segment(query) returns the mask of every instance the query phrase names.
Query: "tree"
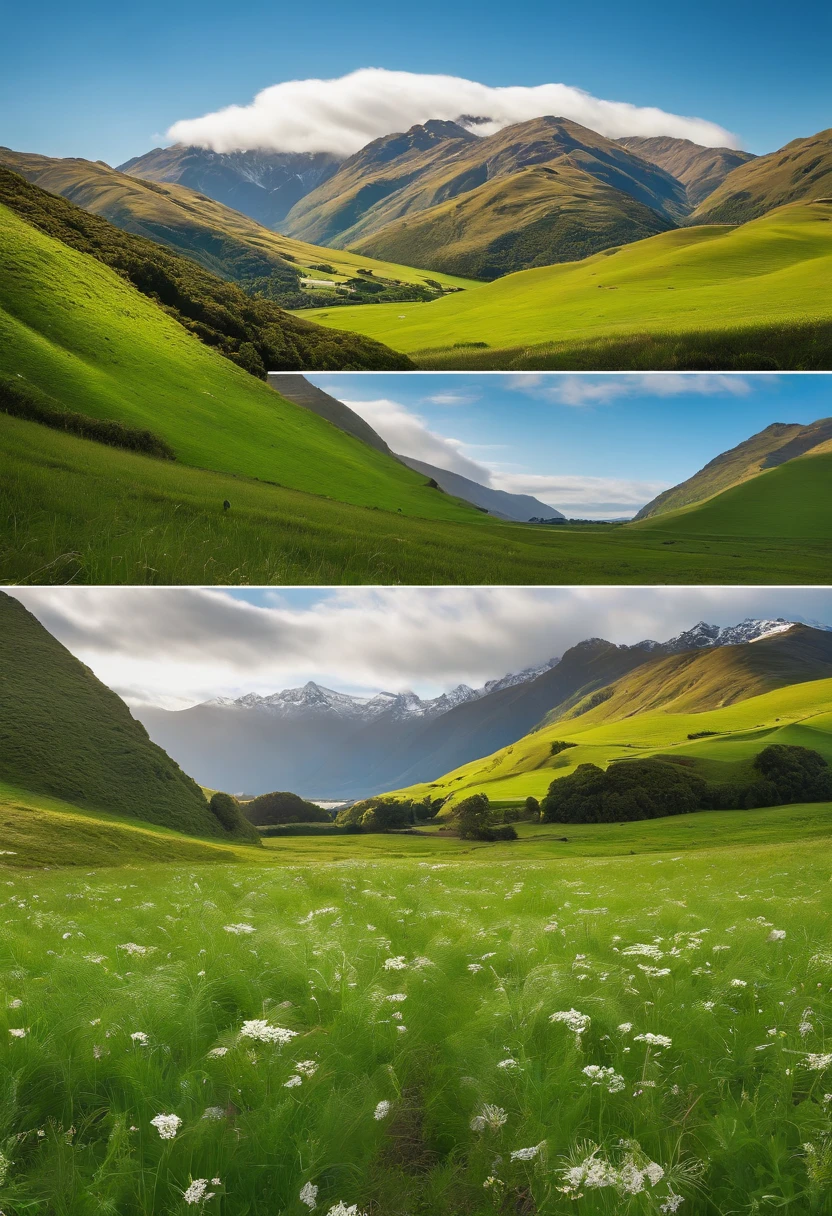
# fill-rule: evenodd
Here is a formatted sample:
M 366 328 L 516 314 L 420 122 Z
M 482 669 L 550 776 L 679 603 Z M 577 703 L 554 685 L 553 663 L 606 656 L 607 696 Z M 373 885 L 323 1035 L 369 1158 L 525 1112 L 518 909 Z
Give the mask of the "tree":
M 327 823 L 331 822 L 331 816 L 323 808 L 307 801 L 296 794 L 285 791 L 276 791 L 256 797 L 245 805 L 245 814 L 252 823 L 262 826 L 291 823 L 303 823 L 312 822 Z
M 776 799 L 775 806 L 788 803 L 832 800 L 832 771 L 823 756 L 811 749 L 793 745 L 774 744 L 765 748 L 755 757 L 754 767 L 763 777 L 765 786 L 774 792 Z
M 593 764 L 580 764 L 572 774 L 552 782 L 541 806 L 543 822 L 591 823 L 598 822 L 623 822 L 691 812 L 708 805 L 710 791 L 706 782 L 683 766 L 652 760 L 618 762 L 604 770 Z
M 224 792 L 215 792 L 210 799 L 209 807 L 225 831 L 244 839 L 259 841 L 260 837 L 256 829 L 246 818 L 240 805 L 234 797 Z
M 540 803 L 534 796 L 528 796 L 525 801 L 525 809 L 527 813 L 535 818 L 539 818 L 540 814 Z
M 488 822 L 491 814 L 488 796 L 482 792 L 470 796 L 461 801 L 454 809 L 452 819 L 461 839 L 487 840 L 493 838 L 488 827 Z

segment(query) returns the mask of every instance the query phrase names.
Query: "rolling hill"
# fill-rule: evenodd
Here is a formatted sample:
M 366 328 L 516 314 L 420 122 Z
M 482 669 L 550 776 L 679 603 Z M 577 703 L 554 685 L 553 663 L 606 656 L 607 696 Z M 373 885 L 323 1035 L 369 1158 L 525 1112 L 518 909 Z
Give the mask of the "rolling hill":
M 131 234 L 149 239 L 193 260 L 213 274 L 240 285 L 244 290 L 301 308 L 307 298 L 300 281 L 308 276 L 343 284 L 354 281 L 359 270 L 368 271 L 377 279 L 425 287 L 426 272 L 327 248 L 323 248 L 280 235 L 220 201 L 175 182 L 165 184 L 117 171 L 102 163 L 75 158 L 52 158 L 0 148 L 0 163 L 42 189 L 61 196 Z M 469 282 L 439 274 L 439 287 L 467 287 Z
M 676 366 L 713 367 L 832 366 L 832 311 L 825 288 L 832 271 L 832 202 L 791 203 L 739 227 L 700 226 L 677 229 L 573 263 L 523 271 L 466 292 L 424 304 L 310 311 L 307 315 L 323 324 L 344 326 L 418 356 L 421 366 L 489 368 L 542 367 L 649 367 L 658 365 L 651 343 L 667 342 L 682 349 L 674 356 Z
M 481 789 L 495 799 L 521 799 L 544 794 L 553 780 L 588 762 L 604 767 L 615 760 L 659 756 L 695 766 L 712 779 L 729 780 L 746 771 L 756 753 L 773 742 L 793 743 L 818 750 L 832 761 L 832 634 L 798 625 L 748 643 L 649 659 L 576 704 L 572 699 L 553 706 L 535 729 L 507 746 L 431 781 L 414 783 L 401 791 L 409 796 L 453 796 L 454 800 Z M 553 752 L 553 743 L 574 745 Z
M 231 838 L 210 810 L 200 787 L 151 740 L 118 696 L 103 684 L 49 633 L 17 600 L 0 592 L 0 780 L 10 786 L 59 798 L 92 810 L 105 811 L 195 835 Z
M 661 167 L 684 186 L 688 206 L 692 210 L 712 193 L 735 168 L 755 159 L 753 154 L 729 148 L 714 148 L 704 147 L 689 140 L 665 136 L 647 137 L 633 136 L 619 138 L 617 142 L 646 160 Z
M 567 119 L 545 117 L 514 125 L 483 139 L 456 123 L 432 122 L 375 141 L 344 162 L 334 175 L 298 203 L 285 219 L 286 232 L 316 242 L 352 247 L 377 257 L 380 249 L 408 248 L 422 267 L 455 266 L 454 273 L 491 278 L 523 266 L 564 260 L 673 227 L 686 212 L 684 188 L 671 176 L 620 145 Z
M 744 223 L 788 203 L 816 200 L 832 195 L 832 127 L 809 137 L 795 139 L 777 151 L 754 159 L 732 170 L 717 188 L 701 202 L 691 216 L 691 222 L 707 224 L 720 223 Z
M 654 517 L 668 511 L 701 502 L 725 490 L 757 476 L 765 470 L 825 447 L 832 439 L 832 418 L 826 418 L 807 425 L 774 423 L 730 450 L 719 455 L 686 481 L 660 494 L 639 511 L 633 521 Z
M 355 503 L 436 518 L 465 519 L 471 510 L 427 486 L 424 478 L 288 400 L 192 335 L 150 297 L 141 293 L 114 269 L 50 236 L 1 205 L 0 247 L 6 272 L 0 285 L 0 370 L 11 384 L 45 393 L 57 410 L 72 410 L 97 419 L 110 419 L 148 430 L 166 442 L 182 463 L 271 482 Z M 107 224 L 74 208 L 84 221 Z M 57 198 L 60 207 L 72 206 Z

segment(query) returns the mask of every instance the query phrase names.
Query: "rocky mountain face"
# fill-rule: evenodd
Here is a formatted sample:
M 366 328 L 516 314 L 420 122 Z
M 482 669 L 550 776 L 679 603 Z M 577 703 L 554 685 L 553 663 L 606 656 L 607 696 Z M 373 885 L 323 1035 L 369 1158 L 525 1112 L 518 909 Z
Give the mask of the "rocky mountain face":
M 253 794 L 287 788 L 309 799 L 360 797 L 431 779 L 518 740 L 550 715 L 561 716 L 592 694 L 654 659 L 697 650 L 747 644 L 790 629 L 787 620 L 747 620 L 726 628 L 702 622 L 663 643 L 648 639 L 633 645 L 618 645 L 593 637 L 570 648 L 562 657 L 489 681 L 477 690 L 463 684 L 435 698 L 423 699 L 413 692 L 379 692 L 368 697 L 345 693 L 314 683 L 268 695 L 248 694 L 236 699 L 216 699 L 176 713 L 147 707 L 135 711 L 152 737 L 206 786 Z
M 327 153 L 279 153 L 256 151 L 220 153 L 198 147 L 176 145 L 166 148 L 156 148 L 144 155 L 132 158 L 118 167 L 120 171 L 147 180 L 162 183 L 175 183 L 186 186 L 247 215 L 267 227 L 277 227 L 296 203 L 312 190 L 318 187 L 337 171 L 340 163 L 338 158 Z
M 684 186 L 689 209 L 693 210 L 716 189 L 734 169 L 756 158 L 753 154 L 729 148 L 709 148 L 701 146 L 689 140 L 670 137 L 636 137 L 620 137 L 617 142 L 646 160 L 663 168 Z

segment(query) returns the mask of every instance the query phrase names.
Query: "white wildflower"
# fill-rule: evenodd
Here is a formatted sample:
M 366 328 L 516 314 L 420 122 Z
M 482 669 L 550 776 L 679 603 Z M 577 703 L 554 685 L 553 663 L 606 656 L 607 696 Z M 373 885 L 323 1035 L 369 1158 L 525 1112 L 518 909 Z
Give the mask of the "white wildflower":
M 478 963 L 472 963 L 467 966 L 468 971 L 474 974 L 480 972 L 484 969 L 482 965 Z
M 328 1210 L 327 1216 L 366 1216 L 366 1214 L 359 1211 L 357 1205 L 346 1206 L 341 1200 Z
M 220 1046 L 212 1049 L 207 1054 L 207 1058 L 220 1058 L 226 1055 L 229 1048 Z
M 207 1119 L 213 1121 L 219 1121 L 225 1117 L 225 1112 L 223 1108 L 219 1106 L 210 1106 L 205 1109 L 201 1119 Z
M 202 1202 L 207 1198 L 208 1184 L 208 1179 L 194 1179 L 183 1194 L 184 1201 L 189 1204 L 194 1204 Z
M 374 1119 L 380 1121 L 387 1117 L 391 1109 L 391 1102 L 388 1100 L 382 1100 L 377 1105 L 374 1112 Z
M 672 1044 L 672 1039 L 667 1036 L 658 1034 L 654 1034 L 649 1032 L 634 1036 L 634 1041 L 642 1041 L 647 1043 L 652 1046 L 670 1047 Z
M 317 1062 L 313 1060 L 304 1060 L 295 1063 L 295 1068 L 298 1073 L 307 1078 L 313 1076 L 317 1070 L 318 1066 Z
M 403 993 L 386 994 L 385 1000 L 391 1003 L 397 1003 L 405 1001 L 407 998 L 407 994 Z
M 245 1021 L 239 1033 L 241 1037 L 248 1038 L 267 1043 L 276 1043 L 280 1046 L 285 1045 L 298 1035 L 298 1032 L 272 1025 L 264 1019 L 255 1019 Z
M 470 1124 L 471 1129 L 475 1131 L 482 1131 L 487 1128 L 493 1132 L 498 1131 L 507 1121 L 508 1115 L 502 1108 L 495 1105 L 486 1103 L 482 1107 L 479 1114 L 473 1117 Z
M 821 1054 L 817 1053 L 811 1053 L 806 1056 L 805 1064 L 810 1070 L 821 1071 L 826 1069 L 832 1065 L 832 1053 Z
M 302 1076 L 295 1074 L 288 1079 L 284 1084 L 284 1087 L 289 1088 L 293 1088 L 302 1085 Z
M 577 1036 L 583 1034 L 589 1027 L 591 1023 L 591 1017 L 571 1008 L 569 1011 L 560 1011 L 550 1015 L 549 1022 L 558 1022 L 563 1023 Z
M 681 1196 L 670 1191 L 664 1203 L 660 1205 L 660 1212 L 668 1214 L 675 1213 L 684 1201 Z
M 229 933 L 236 935 L 243 935 L 255 932 L 255 928 L 249 924 L 245 923 L 235 923 L 235 924 L 224 925 L 224 930 Z
M 615 1072 L 614 1068 L 595 1065 L 588 1065 L 581 1070 L 592 1086 L 598 1085 L 604 1087 L 610 1093 L 620 1092 L 625 1086 L 624 1078 Z
M 310 1182 L 308 1182 L 303 1185 L 299 1194 L 300 1201 L 307 1206 L 310 1210 L 314 1210 L 317 1204 L 318 1187 Z
M 150 952 L 153 948 L 146 947 L 132 942 L 120 944 L 117 948 L 132 956 L 143 956 Z
M 498 1068 L 506 1070 L 511 1070 L 518 1069 L 520 1066 L 518 1061 L 511 1057 L 509 1057 L 497 1063 Z
M 12 1037 L 20 1039 L 26 1037 L 27 1032 L 27 1028 L 10 1028 L 9 1033 Z
M 132 1041 L 142 1046 L 146 1046 L 149 1041 L 148 1035 L 145 1032 L 138 1031 L 131 1033 L 130 1037 Z
M 388 971 L 398 971 L 405 970 L 407 966 L 405 956 L 395 956 L 386 959 L 383 965 L 384 969 Z
M 786 936 L 786 930 L 772 929 L 767 938 L 768 941 L 777 941 L 784 940 Z
M 745 988 L 747 985 L 747 981 L 737 978 L 730 980 L 730 986 L 737 988 Z
M 182 1123 L 181 1118 L 174 1114 L 159 1114 L 150 1121 L 152 1126 L 155 1126 L 160 1136 L 163 1140 L 170 1140 L 174 1139 Z
M 631 1032 L 633 1028 L 633 1024 L 629 1022 L 625 1022 L 618 1025 L 617 1030 L 623 1034 L 627 1034 Z
M 533 1160 L 545 1148 L 546 1142 L 545 1140 L 534 1146 L 513 1151 L 510 1156 L 511 1161 L 519 1160 L 520 1161 L 526 1161 Z

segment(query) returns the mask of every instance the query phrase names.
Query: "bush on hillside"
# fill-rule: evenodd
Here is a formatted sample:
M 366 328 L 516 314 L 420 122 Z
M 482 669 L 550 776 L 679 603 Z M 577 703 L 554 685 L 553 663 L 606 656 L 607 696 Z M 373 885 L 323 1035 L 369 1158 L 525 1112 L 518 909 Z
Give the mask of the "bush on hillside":
M 168 460 L 175 460 L 175 454 L 168 444 L 150 431 L 116 421 L 98 419 L 79 413 L 65 410 L 55 399 L 20 377 L 0 373 L 0 411 L 5 413 L 112 446 Z
M 259 835 L 243 814 L 240 805 L 234 797 L 224 792 L 215 792 L 209 802 L 209 808 L 224 830 L 236 838 L 244 840 L 259 840 Z
M 577 746 L 576 743 L 557 740 L 551 742 L 550 747 L 550 755 L 555 756 L 566 750 Z
M 539 800 L 532 796 L 528 796 L 525 801 L 525 812 L 531 817 L 535 819 L 539 818 L 540 814 L 540 804 Z
M 291 792 L 277 791 L 261 795 L 245 803 L 242 809 L 248 820 L 255 825 L 260 826 L 294 823 L 331 823 L 331 817 L 324 808 L 310 802 Z
M 755 757 L 754 768 L 761 773 L 764 780 L 774 788 L 779 804 L 832 800 L 832 771 L 824 758 L 814 750 L 792 745 L 774 744 L 765 748 Z
M 366 831 L 381 832 L 406 829 L 418 821 L 433 817 L 439 808 L 434 809 L 430 799 L 423 802 L 410 799 L 399 800 L 381 796 L 362 800 L 338 812 L 336 823 L 341 826 L 353 825 L 357 828 Z

